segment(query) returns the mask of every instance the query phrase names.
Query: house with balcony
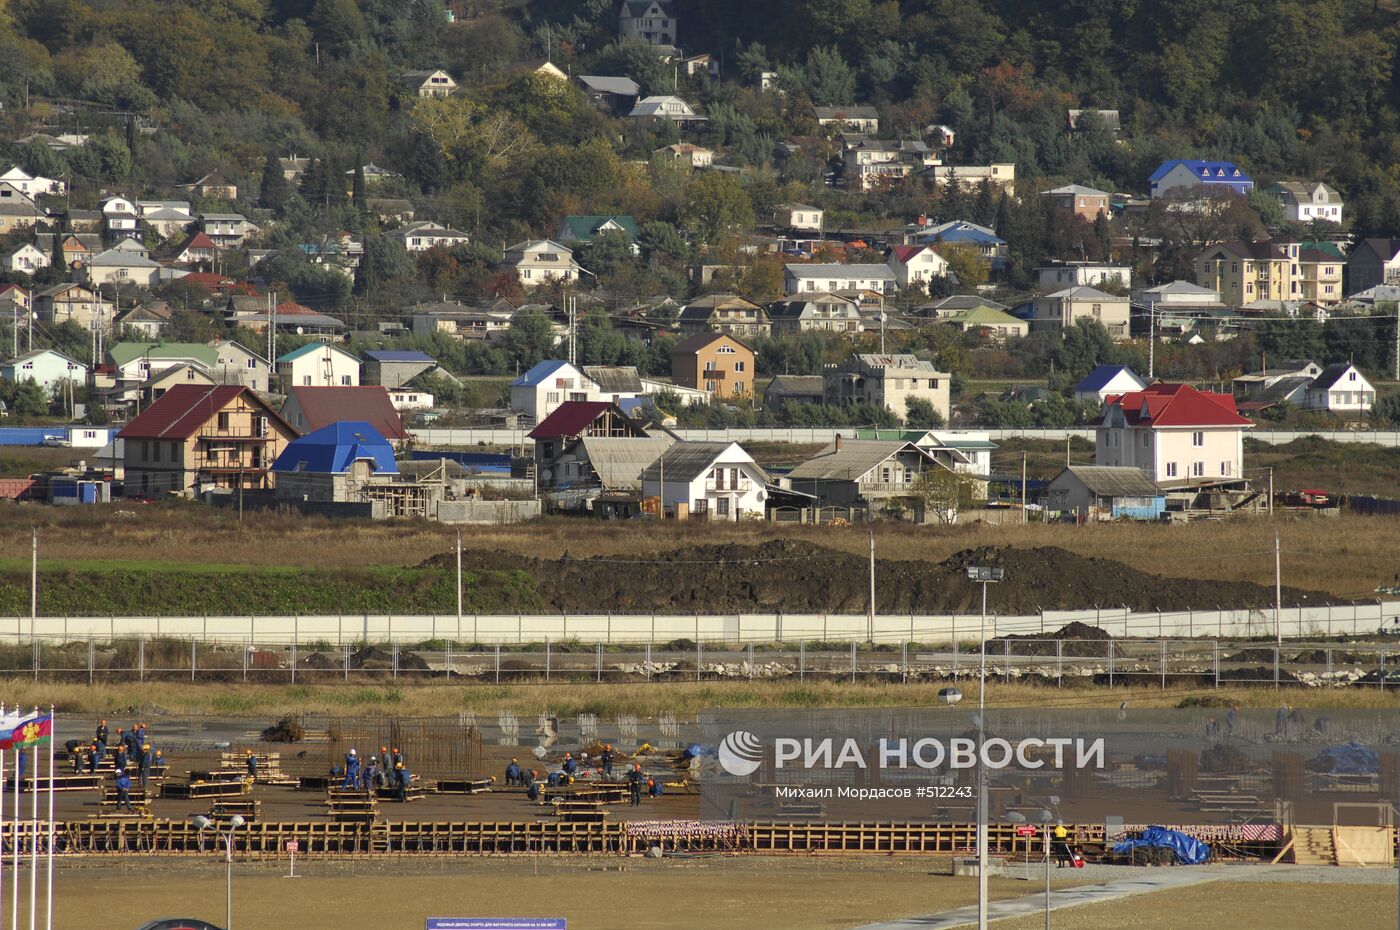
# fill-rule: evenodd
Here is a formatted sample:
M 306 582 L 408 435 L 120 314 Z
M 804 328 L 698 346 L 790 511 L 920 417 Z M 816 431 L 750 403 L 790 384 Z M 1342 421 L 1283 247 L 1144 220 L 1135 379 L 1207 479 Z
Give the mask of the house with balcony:
M 569 401 L 559 406 L 530 432 L 539 488 L 554 505 L 565 510 L 586 509 L 591 501 L 605 491 L 639 491 L 641 471 L 676 440 L 662 430 L 652 435 L 637 421 L 629 417 L 614 401 Z M 635 468 L 617 466 L 635 462 Z
M 712 332 L 742 337 L 767 336 L 771 330 L 771 323 L 763 307 L 738 295 L 730 294 L 710 294 L 695 299 L 682 308 L 678 316 L 679 329 L 683 335 Z
M 770 477 L 737 442 L 703 442 L 681 441 L 672 445 L 641 473 L 642 498 L 657 498 L 663 518 L 734 522 L 747 518 L 760 518 L 765 514 Z
M 690 124 L 708 121 L 707 117 L 697 114 L 689 103 L 679 97 L 672 95 L 654 95 L 639 99 L 627 116 L 634 119 L 660 119 L 669 120 L 678 124 Z
M 422 98 L 444 98 L 450 96 L 457 86 L 457 82 L 445 71 L 437 68 L 427 70 L 415 70 L 404 72 L 400 77 L 401 84 L 413 95 Z
M 442 246 L 448 248 L 469 242 L 471 238 L 467 233 L 447 227 L 432 221 L 418 221 L 384 234 L 402 243 L 407 251 L 411 253 L 424 252 L 435 247 Z
M 505 249 L 503 260 L 498 267 L 502 270 L 514 273 L 524 287 L 529 288 L 555 282 L 576 282 L 583 270 L 574 260 L 572 250 L 552 240 L 529 240 L 514 244 Z
M 862 403 L 888 408 L 902 420 L 909 418 L 908 401 L 912 399 L 926 400 L 946 423 L 950 413 L 950 396 L 951 374 L 940 371 L 929 361 L 907 354 L 862 354 L 851 355 L 842 363 L 826 365 L 823 374 L 825 402 L 832 405 Z
M 122 239 L 132 239 L 140 237 L 139 216 L 135 203 L 131 200 L 120 196 L 111 196 L 101 201 L 99 205 L 102 216 L 102 231 L 106 241 L 114 243 Z
M 809 296 L 797 296 L 768 304 L 767 311 L 774 335 L 793 334 L 810 331 L 831 332 L 853 336 L 864 330 L 859 304 L 850 298 L 833 294 L 822 293 Z
M 1301 242 L 1298 258 L 1300 291 L 1301 299 L 1327 308 L 1340 302 L 1344 295 L 1343 275 L 1346 265 L 1344 256 L 1333 242 Z
M 1264 192 L 1276 198 L 1282 207 L 1285 222 L 1306 223 L 1318 220 L 1341 224 L 1343 213 L 1343 199 L 1336 189 L 1323 182 L 1306 182 L 1280 181 L 1266 188 Z
M 1208 248 L 1195 259 L 1197 284 L 1215 290 L 1224 302 L 1235 307 L 1260 301 L 1297 301 L 1302 299 L 1301 266 L 1301 242 L 1284 239 L 1246 242 L 1235 240 L 1219 243 Z
M 920 140 L 882 140 L 862 138 L 844 148 L 844 184 L 849 190 L 867 191 L 890 187 L 913 174 L 938 164 L 938 159 L 926 143 Z
M 1042 289 L 1055 290 L 1078 286 L 1102 287 L 1106 285 L 1126 289 L 1131 286 L 1131 266 L 1100 262 L 1078 261 L 1062 261 L 1054 260 L 1036 268 L 1037 286 Z
M 34 318 L 41 322 L 58 324 L 72 322 L 88 330 L 99 329 L 104 331 L 111 328 L 114 310 L 112 303 L 104 299 L 92 289 L 76 283 L 68 283 L 45 288 L 34 293 Z
M 750 397 L 754 391 L 755 359 L 753 349 L 733 336 L 724 333 L 700 332 L 685 338 L 672 347 L 670 356 L 672 380 L 682 387 L 704 391 L 716 400 L 731 400 L 737 397 Z
M 618 12 L 618 33 L 620 37 L 637 39 L 656 46 L 673 46 L 677 44 L 678 23 L 672 3 L 667 0 L 624 0 Z
M 812 495 L 824 505 L 868 508 L 872 514 L 892 508 L 913 511 L 918 522 L 923 504 L 915 495 L 915 485 L 926 471 L 947 467 L 910 441 L 849 439 L 838 434 L 834 441 L 812 457 L 793 468 L 781 481 L 784 488 Z
M 117 434 L 124 442 L 125 491 L 127 497 L 195 496 L 212 489 L 257 489 L 270 487 L 269 467 L 296 436 L 298 432 L 252 391 L 242 386 L 177 384 L 168 388 L 163 395 Z
M 259 227 L 240 214 L 204 213 L 199 217 L 199 229 L 220 249 L 236 248 L 242 245 L 246 239 L 256 235 L 260 231 Z
M 1200 391 L 1186 384 L 1157 382 L 1144 389 L 1109 398 L 1096 429 L 1095 465 L 1139 468 L 1156 486 L 1175 487 L 1240 482 L 1243 474 L 1243 435 L 1255 424 L 1239 414 L 1233 395 Z
M 814 107 L 818 125 L 825 127 L 835 126 L 841 131 L 870 134 L 879 133 L 879 115 L 876 107 L 867 105 L 849 105 L 834 107 Z

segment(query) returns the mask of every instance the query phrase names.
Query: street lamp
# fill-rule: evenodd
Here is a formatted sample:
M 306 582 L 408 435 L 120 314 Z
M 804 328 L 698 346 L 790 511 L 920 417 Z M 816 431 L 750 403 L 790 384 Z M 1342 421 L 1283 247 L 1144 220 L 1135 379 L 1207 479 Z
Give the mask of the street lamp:
M 232 930 L 232 894 L 233 834 L 237 829 L 245 824 L 244 818 L 236 814 L 227 823 L 227 830 L 222 834 L 225 841 L 226 851 L 226 913 L 225 930 Z M 200 847 L 203 852 L 203 834 L 206 829 L 212 828 L 217 831 L 218 827 L 210 818 L 197 814 L 192 820 L 193 825 L 198 829 L 200 837 Z
M 978 930 L 986 930 L 988 902 L 987 795 L 985 767 L 980 758 L 977 767 L 977 813 L 976 836 L 978 867 L 978 895 L 977 924 Z M 1004 568 L 987 566 L 967 566 L 966 573 L 969 580 L 982 585 L 979 667 L 978 712 L 976 720 L 978 733 L 978 751 L 980 755 L 984 738 L 984 709 L 985 705 L 987 585 L 1001 581 L 1004 576 Z

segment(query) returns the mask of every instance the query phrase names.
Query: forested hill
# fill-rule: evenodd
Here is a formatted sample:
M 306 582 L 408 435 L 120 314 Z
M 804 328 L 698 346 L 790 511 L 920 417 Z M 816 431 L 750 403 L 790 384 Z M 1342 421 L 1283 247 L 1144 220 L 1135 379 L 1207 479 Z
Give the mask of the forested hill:
M 734 164 L 763 164 L 775 140 L 812 131 L 811 105 L 873 104 L 881 108 L 883 136 L 942 122 L 957 130 L 956 156 L 968 163 L 1015 162 L 1018 179 L 1055 178 L 1138 192 L 1163 157 L 1230 157 L 1260 180 L 1288 176 L 1328 179 L 1346 195 L 1352 227 L 1368 235 L 1400 234 L 1400 14 L 1392 0 L 675 0 L 680 42 L 688 54 L 711 51 L 722 65 L 720 81 L 686 79 L 644 47 L 617 41 L 615 0 L 42 0 L 0 0 L 0 91 L 8 140 L 32 117 L 25 99 L 68 98 L 153 114 L 164 132 L 124 155 L 120 131 L 72 169 L 79 186 L 154 189 L 218 168 L 255 196 L 268 155 L 307 154 L 349 165 L 360 157 L 406 174 L 413 195 L 441 196 L 440 218 L 511 235 L 555 221 L 561 208 L 585 211 L 622 198 L 605 162 L 637 156 L 648 143 L 574 100 L 521 93 L 516 63 L 547 56 L 571 74 L 629 74 L 648 92 L 677 88 L 710 116 L 706 139 L 731 151 Z M 448 69 L 479 109 L 458 116 L 461 126 L 414 127 L 398 78 L 406 68 Z M 1118 108 L 1124 122 L 1119 144 L 1069 136 L 1064 130 L 1067 107 Z M 753 86 L 762 71 L 776 71 L 785 94 L 759 94 Z M 509 116 L 482 140 L 483 113 Z M 475 141 L 456 150 L 442 140 L 469 136 Z

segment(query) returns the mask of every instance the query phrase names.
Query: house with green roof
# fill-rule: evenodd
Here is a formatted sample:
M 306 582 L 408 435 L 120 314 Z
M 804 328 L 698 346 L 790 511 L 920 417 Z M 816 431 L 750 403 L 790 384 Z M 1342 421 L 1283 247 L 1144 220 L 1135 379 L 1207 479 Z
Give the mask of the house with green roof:
M 213 347 L 197 343 L 121 342 L 111 346 L 107 352 L 117 381 L 134 382 L 146 382 L 151 376 L 182 365 L 192 365 L 211 373 L 218 367 L 218 351 Z
M 634 254 L 638 249 L 636 242 L 640 231 L 634 218 L 629 215 L 617 216 L 595 215 L 570 215 L 565 217 L 554 239 L 560 244 L 585 243 L 591 242 L 597 235 L 606 232 L 623 232 L 632 243 Z
M 943 319 L 941 322 L 958 327 L 965 333 L 971 331 L 981 332 L 994 341 L 999 343 L 1010 337 L 1023 337 L 1027 335 L 1030 327 L 1028 322 L 997 309 L 985 306 L 979 306 Z

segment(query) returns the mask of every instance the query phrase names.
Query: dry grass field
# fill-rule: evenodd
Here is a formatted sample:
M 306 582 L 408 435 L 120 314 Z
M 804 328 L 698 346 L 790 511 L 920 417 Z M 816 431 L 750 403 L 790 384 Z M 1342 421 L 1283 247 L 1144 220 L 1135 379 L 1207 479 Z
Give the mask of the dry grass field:
M 354 522 L 272 515 L 246 515 L 241 525 L 235 514 L 195 504 L 121 505 L 79 508 L 0 507 L 0 570 L 27 567 L 31 525 L 39 530 L 43 565 L 79 570 L 109 566 L 159 568 L 241 566 L 287 571 L 378 566 L 412 566 L 453 548 L 456 529 L 425 522 Z M 1240 520 L 1175 526 L 1126 524 L 914 526 L 907 524 L 875 524 L 879 557 L 941 560 L 963 549 L 987 546 L 1057 546 L 1081 555 L 1113 559 L 1159 575 L 1272 583 L 1273 532 L 1281 533 L 1285 584 L 1345 597 L 1368 598 L 1378 585 L 1392 583 L 1400 566 L 1400 537 L 1390 519 L 1346 516 L 1335 519 Z M 765 524 L 663 524 L 556 518 L 520 526 L 463 528 L 463 547 L 546 557 L 614 555 L 636 557 L 683 546 L 724 543 L 757 543 L 776 538 L 793 538 L 850 552 L 865 553 L 869 543 L 866 529 Z
M 455 716 L 464 710 L 486 716 L 508 713 L 528 717 L 547 712 L 563 717 L 592 712 L 608 720 L 624 713 L 646 717 L 664 713 L 689 714 L 721 708 L 918 707 L 935 705 L 937 686 L 782 681 L 622 684 L 380 685 L 275 685 L 168 682 L 84 685 L 37 683 L 22 677 L 5 680 L 7 698 L 22 706 L 54 704 L 61 713 L 96 715 L 114 714 L 251 716 L 270 721 L 288 712 L 319 715 Z M 1044 687 L 1025 684 L 988 682 L 987 701 L 990 706 L 1083 708 L 1116 706 L 1125 701 L 1139 708 L 1176 707 L 1184 702 L 1206 700 L 1235 703 L 1245 708 L 1276 708 L 1280 693 L 1268 687 L 1207 689 L 1131 687 Z M 1286 689 L 1290 702 L 1312 709 L 1394 709 L 1400 701 L 1394 690 L 1354 689 Z M 976 695 L 974 682 L 962 685 L 968 697 Z

